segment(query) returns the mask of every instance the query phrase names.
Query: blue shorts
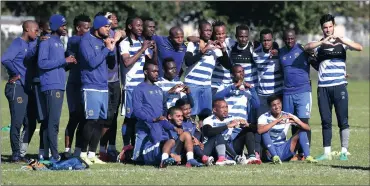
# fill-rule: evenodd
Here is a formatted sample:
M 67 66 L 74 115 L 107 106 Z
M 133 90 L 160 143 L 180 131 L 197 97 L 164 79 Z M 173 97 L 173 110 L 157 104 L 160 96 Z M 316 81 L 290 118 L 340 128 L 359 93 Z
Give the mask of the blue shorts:
M 312 102 L 312 99 L 311 92 L 305 92 L 301 93 L 286 95 L 283 96 L 283 111 L 288 112 L 298 117 L 299 118 L 310 118 Z
M 85 118 L 88 119 L 107 119 L 108 103 L 108 90 L 83 90 L 83 95 Z
M 212 91 L 211 86 L 204 86 L 192 85 L 188 85 L 191 91 L 191 95 L 194 101 L 194 108 L 193 106 L 191 115 L 211 115 L 212 113 Z
M 155 144 L 151 141 L 149 135 L 142 133 L 139 132 L 136 136 L 133 156 L 132 160 L 139 162 L 144 162 L 144 164 L 149 165 L 157 165 L 159 164 L 161 160 L 162 150 L 162 143 L 158 142 Z
M 125 89 L 127 90 L 122 90 L 122 97 L 121 112 L 121 116 L 124 116 L 130 118 L 133 113 L 133 107 L 132 102 L 133 96 L 132 98 L 133 90 L 129 90 Z
M 79 111 L 83 108 L 80 107 L 82 106 L 81 103 L 81 85 L 77 84 L 73 84 L 69 83 L 71 84 L 67 84 L 66 89 L 67 100 L 69 112 L 71 112 L 69 113 Z
M 295 152 L 292 152 L 290 151 L 291 139 L 290 139 L 285 142 L 286 143 L 280 144 L 274 144 L 277 155 L 280 157 L 281 161 L 289 161 L 295 154 Z M 268 159 L 272 160 L 272 157 L 268 157 Z

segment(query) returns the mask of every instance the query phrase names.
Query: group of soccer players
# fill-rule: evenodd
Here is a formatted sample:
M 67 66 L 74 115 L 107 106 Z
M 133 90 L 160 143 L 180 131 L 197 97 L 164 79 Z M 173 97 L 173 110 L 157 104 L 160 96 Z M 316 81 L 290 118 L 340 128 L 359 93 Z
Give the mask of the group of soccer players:
M 66 35 L 67 22 L 63 16 L 58 14 L 51 16 L 48 22 L 24 21 L 22 36 L 15 39 L 0 60 L 9 73 L 9 79 L 4 90 L 9 103 L 11 122 L 10 140 L 12 151 L 12 162 L 26 161 L 27 149 L 36 127 L 37 122 L 41 123 L 40 130 L 39 159 L 54 162 L 71 157 L 79 157 L 88 164 L 104 164 L 111 161 L 129 162 L 164 167 L 175 164 L 184 164 L 188 167 L 197 167 L 213 165 L 261 164 L 264 160 L 279 164 L 283 161 L 298 160 L 313 163 L 319 160 L 331 160 L 332 108 L 334 104 L 340 130 L 341 148 L 339 159 L 347 161 L 349 136 L 348 113 L 348 97 L 346 75 L 346 49 L 361 51 L 363 46 L 346 38 L 335 36 L 334 31 L 335 22 L 333 16 L 328 14 L 321 17 L 320 22 L 324 39 L 303 45 L 296 43 L 296 32 L 292 29 L 283 30 L 284 47 L 279 48 L 270 29 L 263 29 L 259 35 L 259 41 L 249 41 L 249 28 L 245 25 L 236 26 L 235 41 L 227 36 L 226 24 L 220 21 L 211 22 L 199 21 L 199 37 L 189 36 L 184 43 L 184 31 L 179 27 L 171 27 L 168 36 L 155 35 L 156 22 L 152 19 L 142 19 L 136 16 L 126 18 L 125 31 L 118 29 L 117 15 L 109 12 L 98 12 L 92 21 L 87 15 L 76 16 L 73 23 L 74 35 L 68 39 L 66 52 L 60 37 Z M 318 104 L 322 122 L 324 154 L 314 158 L 310 155 L 311 133 L 309 123 L 312 102 L 311 98 L 310 65 L 318 71 Z M 65 90 L 69 109 L 69 119 L 65 132 L 65 151 L 60 155 L 58 151 L 58 132 Z M 122 127 L 123 148 L 119 153 L 116 149 L 117 121 L 118 115 L 124 116 Z M 286 138 L 291 125 L 292 138 Z M 71 147 L 76 134 L 74 152 Z M 95 154 L 99 146 L 99 155 Z M 68 80 L 65 72 L 69 71 Z

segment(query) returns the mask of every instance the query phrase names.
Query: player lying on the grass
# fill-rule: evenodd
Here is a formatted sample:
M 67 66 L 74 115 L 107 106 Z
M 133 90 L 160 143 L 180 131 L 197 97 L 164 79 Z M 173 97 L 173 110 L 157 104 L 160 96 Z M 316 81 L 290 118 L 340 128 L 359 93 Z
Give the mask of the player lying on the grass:
M 273 95 L 268 97 L 267 102 L 271 110 L 261 115 L 258 120 L 258 133 L 262 134 L 263 144 L 268 148 L 267 158 L 275 164 L 279 163 L 280 164 L 284 161 L 288 161 L 294 156 L 299 145 L 300 145 L 303 150 L 305 161 L 309 163 L 313 163 L 318 162 L 310 155 L 310 151 L 308 139 L 306 131 L 310 130 L 309 125 L 303 122 L 297 117 L 289 113 L 282 111 L 282 102 L 280 96 Z M 286 139 L 287 133 L 289 129 L 290 125 L 295 125 L 300 129 L 288 140 Z
M 198 162 L 194 159 L 194 155 L 193 148 L 194 147 L 193 142 L 192 134 L 194 130 L 193 124 L 189 122 L 183 122 L 183 114 L 181 109 L 177 107 L 171 107 L 168 111 L 168 116 L 167 114 L 168 121 L 164 120 L 160 123 L 170 123 L 174 126 L 172 130 L 167 130 L 170 139 L 166 142 L 164 146 L 169 148 L 163 148 L 162 160 L 159 168 L 165 168 L 169 164 L 175 163 L 173 158 L 169 158 L 170 151 L 174 154 L 181 156 L 179 157 L 177 157 L 176 162 L 181 163 L 181 157 L 182 155 L 186 154 L 187 163 L 186 161 L 186 167 L 200 167 L 204 165 Z
M 244 164 L 261 164 L 261 160 L 258 158 L 256 158 L 255 149 L 255 143 L 254 134 L 256 131 L 256 125 L 250 126 L 249 114 L 250 110 L 258 108 L 259 104 L 259 99 L 255 90 L 249 83 L 244 82 L 244 78 L 245 76 L 243 67 L 238 64 L 232 67 L 232 72 L 231 76 L 233 81 L 231 84 L 227 85 L 220 86 L 217 93 L 213 96 L 216 98 L 224 98 L 227 103 L 228 107 L 228 111 L 229 115 L 237 119 L 241 119 L 245 124 L 241 131 L 235 138 L 229 139 L 229 145 L 231 150 L 235 150 L 236 154 L 237 154 L 243 157 L 241 163 Z M 243 153 L 244 145 L 246 145 L 248 150 L 248 159 L 246 160 Z

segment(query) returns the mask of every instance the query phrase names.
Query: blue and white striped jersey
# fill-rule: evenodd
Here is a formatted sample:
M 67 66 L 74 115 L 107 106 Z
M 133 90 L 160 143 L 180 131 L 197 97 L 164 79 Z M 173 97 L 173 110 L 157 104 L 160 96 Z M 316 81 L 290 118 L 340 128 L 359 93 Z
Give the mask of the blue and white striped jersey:
M 330 45 L 323 45 L 316 48 L 315 51 L 316 54 L 320 63 L 319 67 L 318 76 L 318 87 L 327 87 L 339 85 L 343 84 L 347 84 L 347 81 L 345 77 L 346 73 L 346 50 L 350 48 L 346 45 L 337 42 L 334 46 Z M 343 39 L 350 40 L 345 38 Z
M 281 122 L 272 127 L 269 131 L 268 130 L 270 136 L 273 143 L 274 144 L 280 144 L 284 143 L 287 139 L 287 133 L 291 124 L 292 123 L 286 123 L 286 121 L 281 121 Z M 278 118 L 274 118 L 270 111 L 261 115 L 258 119 L 258 125 L 266 125 L 272 122 Z M 290 114 L 282 111 L 281 116 L 280 114 L 279 118 L 286 114 Z
M 232 81 L 231 74 L 229 70 L 225 68 L 217 61 L 216 64 L 215 68 L 212 74 L 211 85 L 212 88 L 217 88 L 222 84 L 228 84 L 232 83 Z M 230 38 L 226 38 L 224 43 L 222 44 L 226 47 L 226 51 L 229 56 L 231 51 L 231 50 L 234 45 L 235 45 L 235 41 L 234 40 Z
M 219 48 L 214 50 L 210 50 L 205 53 L 202 57 L 199 62 L 196 63 L 191 66 L 187 67 L 184 80 L 185 84 L 190 84 L 202 86 L 211 86 L 211 79 L 213 71 L 215 67 L 217 58 L 222 56 L 222 52 Z M 195 55 L 199 52 L 200 52 L 199 47 L 199 43 L 197 43 L 189 42 L 188 46 L 187 47 L 187 52 L 191 52 L 194 56 Z
M 258 82 L 257 77 L 257 70 L 256 65 L 253 61 L 253 46 L 251 42 L 250 42 L 246 45 L 247 46 L 240 48 L 237 43 L 234 47 L 233 46 L 230 55 L 230 60 L 231 60 L 233 64 L 237 64 L 241 65 L 244 69 L 244 75 L 245 73 L 244 81 L 254 86 Z
M 209 125 L 212 127 L 220 127 L 224 126 L 228 124 L 235 119 L 237 119 L 230 115 L 223 120 L 222 121 L 218 119 L 215 115 L 212 115 L 203 120 L 203 126 L 205 125 Z M 241 130 L 241 128 L 229 128 L 222 132 L 222 136 L 223 136 L 225 140 L 231 141 L 235 139 L 240 132 Z M 206 143 L 207 139 L 204 139 L 206 140 L 202 143 Z
M 274 56 L 270 59 L 270 54 L 263 51 L 262 45 L 261 45 L 255 49 L 253 53 L 253 59 L 256 64 L 257 68 L 257 70 L 258 82 L 256 87 L 257 89 L 257 93 L 260 95 L 269 95 L 278 93 L 282 92 L 283 88 L 283 80 L 284 82 L 282 70 L 280 67 L 279 57 L 278 56 Z
M 175 80 L 170 81 L 162 77 L 155 83 L 155 84 L 160 87 L 166 96 L 167 99 L 163 101 L 166 101 L 167 110 L 168 109 L 173 106 L 175 106 L 176 101 L 181 98 L 186 98 L 186 94 L 182 92 L 172 94 L 168 94 L 168 96 L 167 93 L 170 89 L 176 85 L 180 84 L 184 84 L 182 82 L 174 79 Z
M 135 87 L 140 83 L 144 81 L 144 77 L 143 68 L 145 61 L 145 55 L 150 55 L 150 51 L 147 49 L 134 64 L 130 67 L 124 67 L 123 63 L 121 63 L 121 80 L 124 89 L 128 89 L 131 90 Z M 132 44 L 130 47 L 130 43 L 128 38 L 125 38 L 119 45 L 120 49 L 120 53 L 121 55 L 129 53 L 131 58 L 134 55 L 141 49 L 143 40 L 140 38 L 137 40 L 132 39 Z

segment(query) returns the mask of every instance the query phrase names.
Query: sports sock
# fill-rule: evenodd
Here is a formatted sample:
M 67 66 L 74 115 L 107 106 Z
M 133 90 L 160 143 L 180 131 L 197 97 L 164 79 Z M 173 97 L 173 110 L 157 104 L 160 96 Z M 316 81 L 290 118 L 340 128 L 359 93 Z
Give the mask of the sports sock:
M 116 145 L 109 145 L 108 148 L 109 151 L 116 151 Z
M 331 146 L 326 146 L 328 147 L 324 147 L 324 154 L 329 155 L 331 152 Z
M 342 154 L 343 153 L 347 153 L 347 148 L 343 147 L 341 149 Z
M 69 148 L 65 148 L 65 152 L 66 152 L 70 153 L 71 149 Z
M 94 158 L 95 156 L 95 152 L 93 152 L 89 151 L 88 156 L 88 158 Z
M 349 128 L 345 129 L 340 131 L 341 146 L 347 149 L 348 149 L 349 139 L 350 132 Z
M 100 146 L 99 152 L 104 152 L 105 154 L 106 150 L 105 146 Z
M 261 135 L 264 143 L 270 153 L 272 157 L 277 155 L 276 148 L 275 150 L 275 145 L 273 144 L 269 133 L 265 133 Z
M 74 156 L 80 156 L 81 152 L 81 148 L 77 147 L 75 147 L 74 154 Z
M 220 144 L 216 146 L 216 150 L 219 157 L 221 156 L 225 156 L 226 152 L 226 149 L 225 144 Z
M 163 153 L 162 155 L 162 159 L 160 160 L 164 160 L 168 158 L 169 158 L 169 154 L 167 153 Z
M 305 157 L 310 156 L 310 148 L 308 139 L 306 131 L 301 131 L 298 133 L 299 137 L 299 143 L 303 151 Z
M 194 158 L 194 153 L 192 152 L 187 152 L 186 154 L 187 160 L 195 159 Z

